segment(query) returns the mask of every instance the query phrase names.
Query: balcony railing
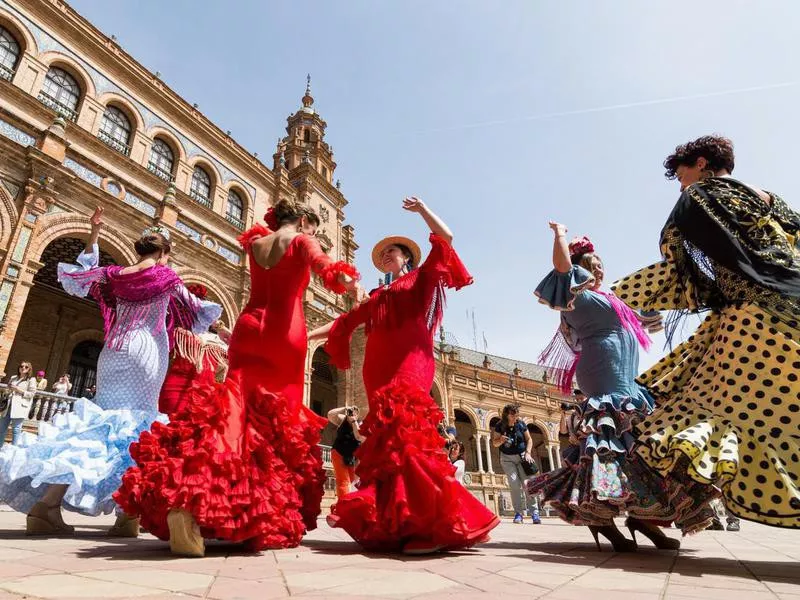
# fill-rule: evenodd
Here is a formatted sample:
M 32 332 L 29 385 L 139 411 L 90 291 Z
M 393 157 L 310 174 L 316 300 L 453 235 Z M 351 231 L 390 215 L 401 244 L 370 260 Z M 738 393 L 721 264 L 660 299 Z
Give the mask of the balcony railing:
M 63 104 L 43 91 L 41 91 L 38 96 L 39 101 L 62 116 L 73 122 L 76 122 L 78 114 L 74 109 Z
M 230 214 L 226 214 L 226 220 L 240 230 L 243 230 L 245 225 L 244 221 Z
M 9 81 L 11 81 L 13 77 L 15 71 L 0 63 L 0 78 Z
M 212 209 L 213 205 L 212 201 L 208 198 L 199 194 L 194 190 L 190 190 L 190 196 L 199 204 L 208 208 Z
M 61 413 L 72 412 L 76 398 L 42 391 L 37 391 L 34 397 L 31 408 L 28 415 L 28 420 L 49 422 L 57 414 Z M 11 388 L 6 384 L 0 384 L 0 398 L 7 398 L 11 393 Z
M 165 170 L 156 163 L 152 161 L 148 163 L 148 170 L 155 174 L 157 176 L 165 181 L 170 182 L 174 181 L 174 176 L 170 172 Z
M 98 138 L 109 147 L 126 156 L 130 156 L 130 146 L 117 139 L 103 130 L 98 130 Z

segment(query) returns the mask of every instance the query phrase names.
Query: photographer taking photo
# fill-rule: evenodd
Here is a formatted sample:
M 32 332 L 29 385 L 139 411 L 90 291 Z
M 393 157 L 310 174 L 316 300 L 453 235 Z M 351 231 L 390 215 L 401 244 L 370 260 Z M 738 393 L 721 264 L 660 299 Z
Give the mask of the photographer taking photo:
M 526 503 L 534 524 L 541 524 L 537 499 L 528 496 L 523 485 L 526 479 L 538 473 L 538 468 L 532 457 L 533 440 L 525 424 L 518 416 L 518 409 L 516 405 L 509 404 L 503 408 L 501 420 L 496 426 L 492 434 L 492 446 L 499 448 L 501 467 L 506 475 L 511 493 L 511 500 L 515 511 L 514 524 L 523 524 L 523 511 Z
M 359 411 L 358 407 L 351 407 L 345 406 L 328 411 L 328 421 L 337 427 L 336 437 L 331 450 L 331 457 L 336 483 L 336 493 L 337 499 L 349 493 L 353 484 L 356 480 L 355 469 L 356 460 L 354 454 L 359 447 L 364 438 L 360 433 L 358 419 Z

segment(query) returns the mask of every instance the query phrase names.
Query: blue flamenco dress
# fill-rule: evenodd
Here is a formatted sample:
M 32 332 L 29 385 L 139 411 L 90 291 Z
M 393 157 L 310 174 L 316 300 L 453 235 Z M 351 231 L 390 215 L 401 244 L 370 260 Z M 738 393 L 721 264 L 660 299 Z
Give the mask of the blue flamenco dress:
M 158 396 L 167 371 L 172 329 L 179 326 L 202 333 L 222 314 L 219 304 L 200 300 L 191 294 L 169 267 L 157 265 L 135 273 L 123 274 L 120 267 L 98 267 L 99 252 L 96 245 L 91 254 L 83 253 L 77 258 L 78 265 L 58 264 L 58 278 L 67 293 L 80 297 L 90 296 L 98 302 L 104 317 L 106 343 L 98 359 L 97 396 L 93 401 L 83 398 L 76 401 L 73 412 L 57 415 L 51 423 L 40 423 L 38 436 L 25 433 L 19 445 L 5 445 L 0 453 L 0 501 L 21 512 L 28 513 L 41 498 L 50 484 L 68 485 L 62 508 L 88 516 L 111 513 L 117 507 L 111 496 L 120 485 L 123 473 L 133 464 L 128 447 L 157 420 L 166 421 L 166 417 L 158 412 Z
M 654 410 L 654 400 L 648 391 L 636 382 L 639 358 L 639 345 L 647 339 L 635 314 L 610 294 L 593 290 L 594 278 L 587 270 L 575 264 L 566 274 L 553 271 L 538 285 L 535 293 L 541 302 L 562 313 L 561 326 L 554 341 L 545 353 L 551 360 L 545 360 L 561 380 L 562 390 L 570 390 L 573 373 L 586 399 L 566 421 L 571 444 L 563 453 L 565 466 L 533 478 L 527 484 L 527 492 L 549 503 L 564 520 L 576 525 L 604 526 L 612 523 L 613 518 L 626 513 L 634 517 L 664 523 L 673 522 L 690 531 L 706 520 L 707 499 L 701 490 L 675 480 L 662 478 L 643 463 L 635 452 L 636 438 L 632 432 L 634 425 Z

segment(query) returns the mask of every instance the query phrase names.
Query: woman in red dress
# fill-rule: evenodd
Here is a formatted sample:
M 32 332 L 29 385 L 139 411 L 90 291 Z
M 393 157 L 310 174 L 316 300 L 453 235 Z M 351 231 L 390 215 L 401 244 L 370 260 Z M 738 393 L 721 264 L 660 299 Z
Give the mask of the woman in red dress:
M 173 359 L 161 389 L 158 402 L 159 412 L 169 414 L 176 412 L 186 402 L 188 390 L 196 379 L 204 377 L 219 381 L 223 380 L 228 367 L 227 347 L 231 333 L 219 319 L 211 325 L 208 333 L 195 334 L 185 329 L 176 328 L 174 335 Z M 208 292 L 204 285 L 187 285 L 188 290 L 201 300 L 205 300 Z
M 442 319 L 445 287 L 458 289 L 472 283 L 472 278 L 451 246 L 452 234 L 445 224 L 417 198 L 406 198 L 404 209 L 420 214 L 431 229 L 431 252 L 419 269 L 420 250 L 412 240 L 400 237 L 386 238 L 375 246 L 371 255 L 377 268 L 391 276 L 392 282 L 374 292 L 368 300 L 333 323 L 311 332 L 314 337 L 329 337 L 326 347 L 334 366 L 349 368 L 349 342 L 354 328 L 366 323 L 367 340 L 363 376 L 369 402 L 369 411 L 360 430 L 366 439 L 356 453 L 359 462 L 355 472 L 359 480 L 358 490 L 339 499 L 328 519 L 330 526 L 343 528 L 366 549 L 421 554 L 468 547 L 486 540 L 488 532 L 499 523 L 498 518 L 457 481 L 437 430 L 443 416 L 430 394 L 434 373 L 433 334 Z
M 251 260 L 251 288 L 249 301 L 236 322 L 229 347 L 230 370 L 225 383 L 199 381 L 188 391 L 186 405 L 171 416 L 170 424 L 155 426 L 130 448 L 137 465 L 128 470 L 114 499 L 130 514 L 140 514 L 142 527 L 162 539 L 169 539 L 173 553 L 191 556 L 203 556 L 205 537 L 246 543 L 253 550 L 298 546 L 305 532 L 315 528 L 323 493 L 324 473 L 319 444 L 320 431 L 326 422 L 303 405 L 302 399 L 307 338 L 302 299 L 313 269 L 328 289 L 338 293 L 349 291 L 358 295 L 357 273 L 351 265 L 330 260 L 314 237 L 320 220 L 309 207 L 281 200 L 267 215 L 268 228 L 257 224 L 239 238 Z

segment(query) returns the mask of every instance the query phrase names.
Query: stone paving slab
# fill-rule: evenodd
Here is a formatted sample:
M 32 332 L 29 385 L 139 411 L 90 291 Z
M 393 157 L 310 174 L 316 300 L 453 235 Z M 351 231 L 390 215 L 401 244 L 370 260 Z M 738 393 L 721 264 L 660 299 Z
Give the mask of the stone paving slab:
M 560 600 L 612 599 L 617 600 L 800 600 L 800 533 L 743 522 L 741 533 L 706 532 L 683 539 L 681 551 L 659 551 L 643 538 L 638 553 L 617 555 L 606 542 L 599 553 L 588 531 L 550 518 L 541 525 L 504 523 L 493 532 L 492 541 L 474 550 L 428 557 L 408 557 L 390 554 L 366 554 L 341 531 L 331 529 L 321 520 L 319 529 L 308 535 L 301 548 L 252 554 L 233 544 L 211 543 L 205 559 L 175 558 L 169 552 L 167 544 L 146 534 L 136 540 L 112 539 L 104 536 L 114 517 L 87 518 L 69 514 L 66 519 L 77 526 L 76 537 L 28 538 L 23 534 L 24 516 L 2 507 L 0 511 L 0 600 L 103 599 L 161 600 L 168 598 L 231 600 L 296 598 L 367 600 L 484 599 L 490 597 Z M 668 534 L 678 538 L 678 531 L 668 530 Z

